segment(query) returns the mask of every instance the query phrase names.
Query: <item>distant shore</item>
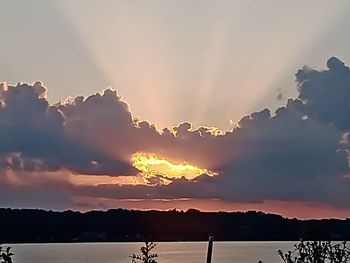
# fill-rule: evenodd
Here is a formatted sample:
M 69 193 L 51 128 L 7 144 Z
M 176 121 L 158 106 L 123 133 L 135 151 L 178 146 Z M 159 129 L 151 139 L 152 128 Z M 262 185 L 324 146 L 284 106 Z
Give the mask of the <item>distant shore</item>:
M 18 209 L 0 208 L 0 215 L 1 228 L 0 233 L 0 243 L 55 243 L 110 242 L 134 242 L 147 240 L 158 241 L 207 241 L 209 234 L 214 235 L 216 241 L 296 241 L 301 239 L 308 240 L 350 240 L 350 219 L 333 219 L 311 220 L 288 219 L 278 215 L 254 211 L 246 212 L 203 212 L 193 209 L 186 211 L 173 210 L 169 211 L 145 211 L 118 209 L 103 211 L 76 212 L 72 211 L 57 212 L 34 209 Z

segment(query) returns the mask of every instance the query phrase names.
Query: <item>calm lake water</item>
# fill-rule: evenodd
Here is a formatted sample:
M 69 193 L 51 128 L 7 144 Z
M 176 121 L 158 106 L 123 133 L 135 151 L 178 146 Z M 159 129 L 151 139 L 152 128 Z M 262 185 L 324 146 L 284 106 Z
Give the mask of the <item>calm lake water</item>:
M 75 243 L 73 244 L 12 244 L 12 249 L 15 254 L 14 259 L 14 263 L 120 263 L 125 263 L 129 261 L 128 256 L 134 253 L 138 254 L 142 243 Z M 281 261 L 277 253 L 278 248 L 286 251 L 292 248 L 295 242 L 214 242 L 213 255 L 212 263 L 234 263 L 255 262 L 261 260 L 267 263 L 276 263 Z M 160 242 L 154 250 L 159 254 L 158 263 L 205 263 L 207 250 L 207 242 Z

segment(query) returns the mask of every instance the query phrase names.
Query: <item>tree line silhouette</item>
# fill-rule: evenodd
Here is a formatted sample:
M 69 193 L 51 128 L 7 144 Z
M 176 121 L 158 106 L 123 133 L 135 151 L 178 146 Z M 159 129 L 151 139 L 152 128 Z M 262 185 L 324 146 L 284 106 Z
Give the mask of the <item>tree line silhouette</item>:
M 307 240 L 350 240 L 350 219 L 341 220 L 337 219 L 309 220 L 288 219 L 278 215 L 252 211 L 248 212 L 203 212 L 193 209 L 182 211 L 173 210 L 167 211 L 147 211 L 116 209 L 105 211 L 95 211 L 83 212 L 69 211 L 59 212 L 31 209 L 15 209 L 1 208 L 0 213 L 0 243 L 43 242 L 58 242 L 137 241 L 151 240 L 156 241 L 206 241 L 209 234 L 214 235 L 216 241 L 241 241 L 298 240 L 302 239 Z

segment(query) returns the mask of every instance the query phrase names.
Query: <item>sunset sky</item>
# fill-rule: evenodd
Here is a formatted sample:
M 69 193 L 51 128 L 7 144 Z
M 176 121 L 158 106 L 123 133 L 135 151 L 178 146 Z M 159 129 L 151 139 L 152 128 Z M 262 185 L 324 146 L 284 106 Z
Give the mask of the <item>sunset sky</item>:
M 29 1 L 0 1 L 0 207 L 88 210 L 120 207 L 136 209 L 182 209 L 195 208 L 206 211 L 235 211 L 260 210 L 290 217 L 309 218 L 350 217 L 350 173 L 349 169 L 350 101 L 350 32 L 350 1 L 280 1 L 214 1 L 192 0 L 186 1 L 38 0 Z

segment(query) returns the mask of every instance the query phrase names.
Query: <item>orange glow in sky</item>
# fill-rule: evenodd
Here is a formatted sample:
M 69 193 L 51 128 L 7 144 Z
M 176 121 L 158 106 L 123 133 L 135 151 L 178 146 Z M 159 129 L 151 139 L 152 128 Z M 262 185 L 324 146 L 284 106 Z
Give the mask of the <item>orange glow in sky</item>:
M 165 159 L 149 153 L 137 152 L 131 158 L 132 165 L 136 168 L 141 171 L 146 178 L 150 178 L 160 176 L 164 178 L 166 183 L 171 181 L 165 180 L 168 179 L 174 179 L 183 177 L 189 180 L 192 180 L 197 177 L 201 175 L 206 174 L 214 176 L 216 174 L 208 170 L 192 165 L 185 162 L 181 163 L 175 163 Z

